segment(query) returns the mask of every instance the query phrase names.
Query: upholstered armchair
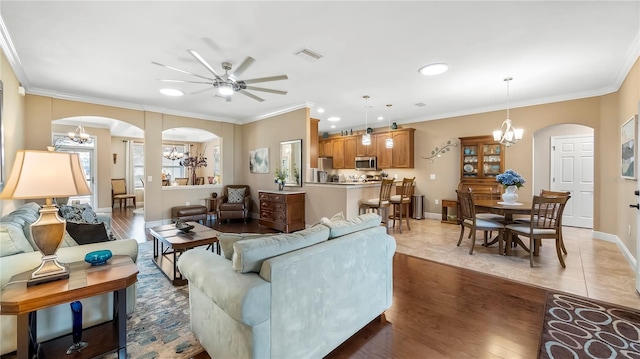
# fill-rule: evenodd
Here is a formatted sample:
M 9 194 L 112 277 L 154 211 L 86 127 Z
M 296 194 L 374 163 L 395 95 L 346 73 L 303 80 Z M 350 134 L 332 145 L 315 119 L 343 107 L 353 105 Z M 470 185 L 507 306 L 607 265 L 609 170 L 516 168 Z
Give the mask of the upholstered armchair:
M 226 185 L 223 189 L 222 195 L 218 203 L 216 213 L 218 223 L 222 223 L 223 218 L 224 219 L 242 218 L 246 222 L 250 211 L 251 201 L 250 187 L 247 185 Z

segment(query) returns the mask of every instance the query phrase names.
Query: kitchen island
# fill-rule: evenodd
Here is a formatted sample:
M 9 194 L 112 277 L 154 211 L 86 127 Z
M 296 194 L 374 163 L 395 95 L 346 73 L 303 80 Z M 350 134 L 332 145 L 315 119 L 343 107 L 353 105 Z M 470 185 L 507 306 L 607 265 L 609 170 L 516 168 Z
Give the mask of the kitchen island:
M 354 218 L 358 215 L 360 202 L 364 199 L 376 198 L 379 196 L 381 181 L 375 181 L 373 182 L 325 182 L 321 183 L 313 182 L 307 182 L 304 184 L 307 197 L 306 214 L 306 222 L 310 224 L 319 222 L 322 217 L 330 217 L 337 213 L 343 212 L 345 217 L 348 219 Z

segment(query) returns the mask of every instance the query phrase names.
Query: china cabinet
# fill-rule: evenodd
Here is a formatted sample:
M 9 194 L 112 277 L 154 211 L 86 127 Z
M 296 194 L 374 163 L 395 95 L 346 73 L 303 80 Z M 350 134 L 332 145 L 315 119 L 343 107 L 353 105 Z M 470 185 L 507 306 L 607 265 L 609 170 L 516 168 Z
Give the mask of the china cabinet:
M 462 187 L 493 187 L 498 193 L 501 192 L 501 185 L 494 179 L 497 175 L 504 172 L 505 168 L 504 154 L 505 146 L 493 140 L 492 135 L 484 136 L 463 137 L 459 138 L 461 146 L 460 155 L 460 178 Z

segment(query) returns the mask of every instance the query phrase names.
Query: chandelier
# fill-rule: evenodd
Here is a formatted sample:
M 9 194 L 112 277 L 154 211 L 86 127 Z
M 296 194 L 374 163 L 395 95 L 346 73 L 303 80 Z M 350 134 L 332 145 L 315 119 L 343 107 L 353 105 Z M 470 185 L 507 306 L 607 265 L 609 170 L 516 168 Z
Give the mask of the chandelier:
M 394 147 L 394 143 L 393 139 L 391 135 L 391 124 L 390 115 L 388 116 L 389 130 L 389 138 L 386 139 L 385 143 L 385 147 L 390 149 Z M 392 105 L 390 104 L 388 104 L 386 105 L 389 110 L 390 110 Z
M 73 141 L 82 144 L 87 142 L 90 140 L 90 136 L 87 132 L 86 134 L 84 127 L 81 125 L 79 125 L 74 132 L 70 132 L 68 133 L 68 137 Z
M 170 160 L 174 161 L 178 159 L 182 159 L 184 157 L 184 153 L 178 151 L 177 147 L 175 145 L 175 141 L 173 141 L 173 146 L 170 151 L 164 151 L 163 153 L 163 157 Z M 173 140 L 175 138 L 173 134 L 175 130 L 172 130 L 172 136 Z
M 362 145 L 368 146 L 371 145 L 371 136 L 369 132 L 368 123 L 368 110 L 371 106 L 365 106 L 365 132 L 362 137 Z M 362 97 L 367 101 L 369 98 L 368 94 Z
M 514 78 L 508 77 L 503 80 L 507 83 L 507 117 L 505 121 L 504 120 L 501 126 L 501 129 L 493 132 L 494 140 L 508 147 L 516 143 L 523 138 L 523 129 L 517 129 L 512 126 L 512 123 L 509 117 L 509 82 Z

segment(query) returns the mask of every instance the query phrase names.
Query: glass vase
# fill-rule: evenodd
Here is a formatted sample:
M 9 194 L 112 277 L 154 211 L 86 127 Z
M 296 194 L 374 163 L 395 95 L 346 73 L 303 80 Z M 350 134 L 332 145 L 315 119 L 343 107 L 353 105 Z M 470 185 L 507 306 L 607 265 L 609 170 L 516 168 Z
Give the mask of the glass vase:
M 82 341 L 82 305 L 80 301 L 75 301 L 70 304 L 72 316 L 72 335 L 73 343 L 71 347 L 67 350 L 66 354 L 78 353 L 84 348 L 88 346 L 88 343 Z
M 284 189 L 284 183 L 280 182 L 278 182 L 278 189 L 279 191 L 283 191 Z

